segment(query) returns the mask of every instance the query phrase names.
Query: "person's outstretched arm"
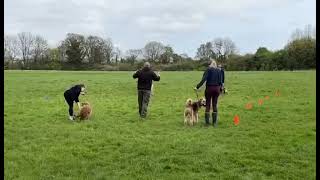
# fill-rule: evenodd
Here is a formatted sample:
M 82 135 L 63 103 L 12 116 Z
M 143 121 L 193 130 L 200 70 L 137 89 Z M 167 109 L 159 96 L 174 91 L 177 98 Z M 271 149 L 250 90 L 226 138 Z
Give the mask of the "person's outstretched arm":
M 134 80 L 135 79 L 139 77 L 139 75 L 140 71 L 138 69 L 133 75 Z
M 153 80 L 156 81 L 160 81 L 160 73 L 158 73 L 158 76 L 154 71 L 153 73 Z
M 199 89 L 207 79 L 208 74 L 207 71 L 208 70 L 206 70 L 203 75 L 202 79 L 198 85 L 197 84 L 196 89 Z

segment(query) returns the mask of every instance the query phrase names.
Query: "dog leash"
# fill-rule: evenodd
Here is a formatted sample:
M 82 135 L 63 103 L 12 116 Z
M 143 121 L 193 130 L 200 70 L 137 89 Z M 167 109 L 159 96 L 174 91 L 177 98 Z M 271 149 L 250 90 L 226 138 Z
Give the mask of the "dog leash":
M 195 90 L 197 98 L 198 102 L 199 101 L 198 92 L 195 88 Z

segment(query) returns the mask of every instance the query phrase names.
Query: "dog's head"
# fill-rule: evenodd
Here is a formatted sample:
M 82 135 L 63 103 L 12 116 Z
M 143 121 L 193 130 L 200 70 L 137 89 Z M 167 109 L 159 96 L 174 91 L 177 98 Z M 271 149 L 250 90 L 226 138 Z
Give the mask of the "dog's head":
M 81 106 L 90 106 L 89 102 L 83 102 L 82 101 Z
M 90 106 L 90 104 L 87 100 L 86 102 L 82 102 L 81 105 L 82 106 Z
M 90 107 L 91 106 L 89 106 L 86 105 L 82 107 L 79 114 L 80 120 L 89 119 L 92 113 L 92 111 Z
M 191 98 L 188 98 L 186 102 L 186 106 L 189 107 L 187 106 L 192 106 L 193 101 L 192 100 Z
M 203 96 L 203 98 L 200 98 L 198 102 L 200 106 L 206 106 L 206 100 Z

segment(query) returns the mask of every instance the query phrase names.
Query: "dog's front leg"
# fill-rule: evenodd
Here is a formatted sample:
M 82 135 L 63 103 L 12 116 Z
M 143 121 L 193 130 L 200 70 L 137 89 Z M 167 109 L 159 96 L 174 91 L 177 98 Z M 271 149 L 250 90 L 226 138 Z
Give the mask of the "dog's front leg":
M 195 112 L 193 112 L 193 114 L 192 125 L 195 125 L 196 121 L 196 117 L 197 113 Z
M 190 125 L 193 125 L 193 111 L 191 111 L 191 116 L 189 124 L 190 122 Z
M 184 115 L 184 125 L 188 124 L 187 123 L 187 115 L 185 110 Z
M 199 114 L 197 113 L 196 121 L 198 124 L 199 118 Z

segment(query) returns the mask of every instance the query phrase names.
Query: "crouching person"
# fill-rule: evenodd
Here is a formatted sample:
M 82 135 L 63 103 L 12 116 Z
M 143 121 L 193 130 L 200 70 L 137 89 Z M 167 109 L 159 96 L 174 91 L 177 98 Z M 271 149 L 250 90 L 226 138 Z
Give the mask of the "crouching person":
M 65 91 L 64 94 L 65 99 L 69 107 L 69 118 L 72 122 L 74 120 L 73 105 L 74 102 L 76 102 L 80 111 L 81 107 L 81 105 L 79 101 L 79 96 L 80 94 L 83 95 L 85 94 L 85 88 L 84 84 L 78 84 L 80 85 L 76 85 Z
M 145 118 L 147 114 L 147 110 L 150 98 L 151 92 L 152 82 L 155 81 L 160 81 L 160 74 L 158 73 L 156 74 L 151 68 L 149 63 L 147 61 L 144 65 L 144 66 L 142 69 L 138 70 L 133 74 L 133 78 L 135 79 L 138 78 L 138 83 L 137 87 L 138 91 L 138 100 L 139 110 L 139 114 L 141 118 Z

